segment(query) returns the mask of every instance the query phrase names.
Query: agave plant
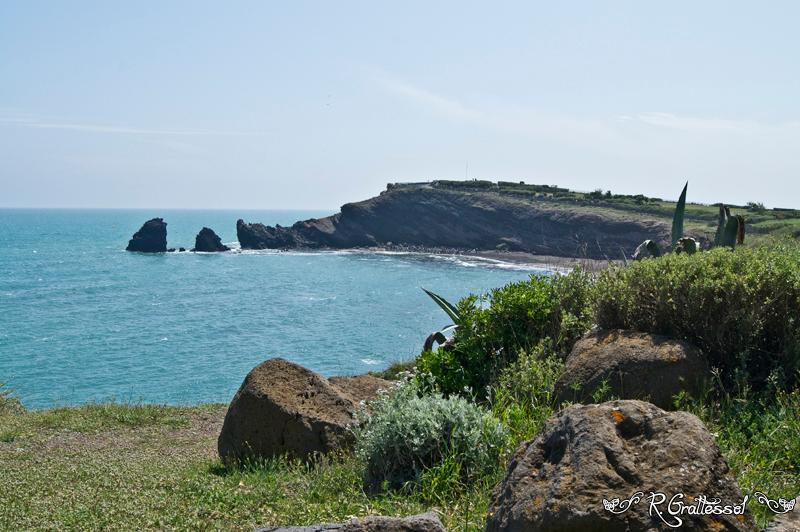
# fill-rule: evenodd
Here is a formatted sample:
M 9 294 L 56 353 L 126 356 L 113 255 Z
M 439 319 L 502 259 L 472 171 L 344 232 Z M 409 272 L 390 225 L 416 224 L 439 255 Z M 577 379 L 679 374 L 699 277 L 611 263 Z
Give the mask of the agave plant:
M 684 187 L 677 203 L 673 218 L 671 234 L 671 242 L 672 248 L 674 250 L 683 237 L 686 195 L 688 187 L 688 181 Z M 662 255 L 661 249 L 655 241 L 647 239 L 635 249 L 633 256 L 634 261 L 649 256 L 658 257 Z
M 719 221 L 713 246 L 726 246 L 733 249 L 738 244 L 743 244 L 745 231 L 745 219 L 740 215 L 732 215 L 728 207 L 720 204 Z M 701 250 L 700 244 L 694 238 L 683 235 L 686 200 L 688 181 L 684 187 L 677 203 L 673 218 L 671 234 L 671 250 L 675 253 L 682 253 L 693 254 Z M 632 257 L 635 261 L 647 256 L 658 257 L 662 255 L 662 251 L 656 242 L 648 239 L 637 247 Z
M 677 254 L 683 253 L 693 254 L 700 251 L 700 244 L 694 238 L 690 237 L 683 237 L 678 240 L 672 251 Z
M 736 245 L 744 244 L 745 228 L 744 218 L 740 215 L 732 215 L 729 208 L 723 204 L 720 204 L 719 209 L 718 225 L 714 242 L 714 246 L 726 246 L 735 249 Z
M 440 296 L 422 287 L 423 291 L 450 317 L 453 323 L 444 327 L 440 330 L 429 335 L 425 341 L 422 351 L 430 351 L 434 348 L 435 344 L 444 344 L 447 340 L 445 333 L 453 330 L 457 328 L 461 322 L 461 318 L 456 307 Z

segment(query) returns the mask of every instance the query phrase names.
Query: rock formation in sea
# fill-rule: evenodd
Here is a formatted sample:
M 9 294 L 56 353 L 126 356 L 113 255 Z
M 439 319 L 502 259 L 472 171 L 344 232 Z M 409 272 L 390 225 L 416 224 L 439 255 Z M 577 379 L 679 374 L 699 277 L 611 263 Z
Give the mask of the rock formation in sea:
M 196 237 L 195 246 L 193 251 L 202 252 L 219 252 L 230 251 L 229 247 L 224 245 L 218 235 L 211 229 L 207 227 L 203 227 Z
M 133 236 L 126 247 L 126 251 L 153 253 L 167 252 L 167 223 L 161 218 L 153 218 L 144 223 L 140 229 Z
M 299 221 L 290 227 L 274 226 L 237 221 L 237 235 L 242 249 L 397 247 L 433 249 L 522 251 L 542 255 L 588 258 L 621 258 L 621 249 L 632 250 L 646 238 L 668 245 L 670 227 L 664 222 L 632 217 L 608 216 L 597 210 L 575 207 L 571 204 L 535 195 L 521 196 L 490 189 L 451 188 L 434 182 L 390 186 L 378 196 L 361 202 L 344 204 L 339 213 L 324 218 Z

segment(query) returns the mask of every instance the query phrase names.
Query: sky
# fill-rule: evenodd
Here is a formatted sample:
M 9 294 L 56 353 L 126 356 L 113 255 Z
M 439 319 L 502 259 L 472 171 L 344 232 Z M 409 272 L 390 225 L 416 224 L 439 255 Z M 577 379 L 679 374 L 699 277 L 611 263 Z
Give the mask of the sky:
M 800 207 L 800 3 L 709 1 L 420 2 L 328 1 L 255 2 L 149 1 L 138 2 L 6 0 L 0 3 L 0 207 L 197 208 L 331 209 L 378 194 L 388 182 L 470 178 L 517 181 L 674 198 L 688 179 L 690 201 L 741 203 L 758 200 L 770 207 Z

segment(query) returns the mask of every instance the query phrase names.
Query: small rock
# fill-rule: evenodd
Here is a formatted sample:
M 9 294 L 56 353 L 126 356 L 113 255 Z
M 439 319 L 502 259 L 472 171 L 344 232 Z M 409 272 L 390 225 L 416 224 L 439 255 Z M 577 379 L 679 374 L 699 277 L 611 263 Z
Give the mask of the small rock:
M 326 524 L 292 527 L 272 527 L 256 529 L 256 532 L 325 532 L 329 531 L 348 532 L 447 532 L 437 515 L 430 512 L 403 518 L 394 518 L 378 516 L 371 516 L 360 519 L 353 519 L 347 523 L 335 524 Z
M 777 516 L 764 531 L 766 532 L 796 532 L 800 531 L 800 497 L 797 497 L 794 501 L 794 508 L 788 512 Z
M 633 331 L 619 330 L 600 330 L 589 333 L 576 343 L 566 362 L 565 370 L 555 386 L 556 397 L 562 401 L 585 402 L 590 401 L 595 391 L 605 382 L 609 387 L 609 393 L 616 398 L 646 400 L 662 408 L 671 408 L 674 396 L 683 390 L 694 396 L 701 391 L 704 379 L 710 374 L 708 362 L 700 350 L 688 343 L 662 336 Z
M 167 252 L 167 235 L 166 222 L 161 218 L 154 218 L 144 223 L 140 230 L 135 233 L 129 242 L 126 251 L 152 253 Z

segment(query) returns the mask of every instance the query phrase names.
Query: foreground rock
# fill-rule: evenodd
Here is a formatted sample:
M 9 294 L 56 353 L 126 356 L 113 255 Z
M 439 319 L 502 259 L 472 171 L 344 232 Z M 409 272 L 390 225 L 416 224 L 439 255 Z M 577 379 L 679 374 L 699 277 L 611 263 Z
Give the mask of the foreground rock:
M 403 518 L 393 518 L 377 516 L 372 516 L 361 519 L 354 519 L 346 523 L 336 524 L 325 524 L 295 527 L 284 527 L 260 528 L 255 532 L 324 532 L 328 531 L 351 532 L 447 532 L 437 515 L 431 513 L 427 513 Z
M 616 218 L 561 202 L 549 196 L 522 196 L 502 192 L 498 189 L 468 189 L 463 182 L 459 189 L 438 182 L 410 185 L 392 185 L 378 196 L 364 201 L 343 205 L 340 213 L 324 218 L 299 221 L 290 227 L 273 226 L 237 221 L 237 235 L 243 249 L 394 247 L 406 249 L 501 250 L 567 257 L 606 259 L 608 253 L 618 258 L 620 249 L 632 249 L 645 239 L 654 239 L 661 245 L 668 245 L 669 227 L 663 222 Z
M 666 337 L 633 331 L 613 330 L 591 332 L 577 342 L 567 360 L 565 369 L 554 390 L 559 400 L 577 402 L 591 402 L 592 396 L 599 387 L 606 383 L 612 396 L 624 399 L 638 399 L 647 400 L 662 408 L 672 408 L 673 396 L 684 390 L 694 396 L 701 391 L 704 379 L 711 373 L 706 359 L 699 349 L 687 343 Z
M 776 517 L 765 530 L 765 532 L 796 532 L 800 531 L 800 497 L 797 497 L 794 501 L 793 509 L 788 512 Z M 792 504 L 790 500 L 788 504 Z
M 144 223 L 140 230 L 135 233 L 129 242 L 125 251 L 153 253 L 167 252 L 167 225 L 162 218 L 154 218 Z
M 229 247 L 224 245 L 219 237 L 211 228 L 203 227 L 196 237 L 195 246 L 193 251 L 200 252 L 221 252 L 230 251 Z
M 486 527 L 487 532 L 506 531 L 562 531 L 631 532 L 669 530 L 656 514 L 650 515 L 649 494 L 655 492 L 666 494 L 666 501 L 659 506 L 664 518 L 672 524 L 678 523 L 667 511 L 669 500 L 674 494 L 685 494 L 684 504 L 693 505 L 702 494 L 710 499 L 718 497 L 723 505 L 742 505 L 743 498 L 713 437 L 698 418 L 686 412 L 667 412 L 643 401 L 615 401 L 596 405 L 575 405 L 550 418 L 537 438 L 521 445 L 513 457 L 504 480 L 495 492 Z M 753 519 L 747 515 L 683 515 L 682 530 L 755 531 Z M 624 502 L 638 492 L 643 492 L 642 499 L 623 512 Z M 619 514 L 605 509 L 606 502 Z
M 249 373 L 230 404 L 218 441 L 218 449 L 221 459 L 228 461 L 267 458 L 284 454 L 294 457 L 305 458 L 316 453 L 324 453 L 349 447 L 352 443 L 352 437 L 348 427 L 354 422 L 360 401 L 371 399 L 380 385 L 370 375 L 368 379 L 349 378 L 342 387 L 303 367 L 280 358 L 275 358 L 260 364 Z M 391 382 L 383 381 L 385 388 L 391 387 Z

